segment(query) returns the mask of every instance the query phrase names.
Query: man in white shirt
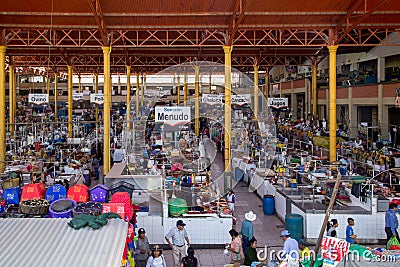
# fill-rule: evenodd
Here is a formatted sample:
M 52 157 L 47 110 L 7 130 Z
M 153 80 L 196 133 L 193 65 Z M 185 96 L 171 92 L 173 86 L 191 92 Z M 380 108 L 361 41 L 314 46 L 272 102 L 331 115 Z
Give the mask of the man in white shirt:
M 186 224 L 181 220 L 177 220 L 176 227 L 171 228 L 171 229 L 167 235 L 165 235 L 165 239 L 169 245 L 172 249 L 173 255 L 173 266 L 175 267 L 179 267 L 181 262 L 182 258 L 186 256 L 185 241 L 186 240 L 188 248 L 190 246 L 190 242 L 186 231 L 184 228 Z M 170 239 L 172 239 L 172 243 L 171 241 Z

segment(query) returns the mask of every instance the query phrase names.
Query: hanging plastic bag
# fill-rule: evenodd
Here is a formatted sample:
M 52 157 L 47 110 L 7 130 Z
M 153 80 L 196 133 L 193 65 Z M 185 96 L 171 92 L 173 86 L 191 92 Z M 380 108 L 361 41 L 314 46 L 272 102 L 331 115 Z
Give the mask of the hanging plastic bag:
M 230 253 L 228 249 L 225 249 L 223 252 L 224 257 L 225 256 L 228 256 Z
M 132 267 L 136 266 L 135 265 L 135 262 L 133 254 L 134 253 L 130 250 L 128 250 L 127 264 L 128 262 L 127 266 Z
M 400 246 L 400 244 L 396 237 L 393 236 L 387 243 L 387 248 L 388 250 L 391 249 L 392 246 Z

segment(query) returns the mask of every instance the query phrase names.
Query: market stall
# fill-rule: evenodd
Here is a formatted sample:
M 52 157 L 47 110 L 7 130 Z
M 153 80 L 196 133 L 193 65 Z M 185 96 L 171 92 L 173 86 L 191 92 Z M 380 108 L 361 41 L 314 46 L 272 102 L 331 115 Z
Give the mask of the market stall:
M 186 227 L 192 244 L 224 244 L 229 241 L 225 233 L 231 229 L 232 225 L 232 217 L 227 210 L 227 204 L 221 199 L 214 194 L 215 190 L 213 185 L 208 185 L 209 180 L 206 175 L 190 176 L 194 180 L 190 187 L 183 187 L 180 180 L 183 177 L 187 177 L 188 173 L 180 171 L 174 176 L 167 176 L 164 179 L 162 175 L 136 175 L 130 174 L 128 169 L 124 163 L 115 164 L 105 178 L 105 184 L 110 187 L 119 182 L 123 181 L 133 185 L 135 189 L 132 192 L 132 199 L 134 203 L 140 207 L 141 211 L 137 213 L 137 217 L 138 225 L 155 225 L 159 226 L 146 229 L 146 233 L 151 243 L 165 243 L 164 236 L 175 224 L 178 219 L 183 219 L 187 225 Z M 193 201 L 189 205 L 187 201 Z M 196 200 L 201 198 L 201 202 Z

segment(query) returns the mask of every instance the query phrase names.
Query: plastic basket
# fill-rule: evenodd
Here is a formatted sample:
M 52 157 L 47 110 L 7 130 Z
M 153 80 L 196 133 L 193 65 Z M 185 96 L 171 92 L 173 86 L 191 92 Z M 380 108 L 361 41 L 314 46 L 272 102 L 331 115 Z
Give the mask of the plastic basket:
M 80 204 L 76 205 L 72 212 L 73 216 L 74 217 L 75 217 L 80 214 L 84 214 L 97 216 L 101 214 L 102 212 L 102 204 L 97 202 L 95 202 L 89 201 L 91 202 L 82 203 L 78 203 Z
M 20 184 L 20 179 L 18 178 L 11 178 L 13 179 L 9 179 L 2 181 L 2 188 L 5 189 L 16 187 L 18 187 Z
M 43 215 L 48 213 L 48 209 L 50 204 L 48 200 L 42 199 L 36 199 L 32 200 L 26 200 L 21 202 L 19 208 L 20 206 L 20 209 L 21 213 L 35 215 Z

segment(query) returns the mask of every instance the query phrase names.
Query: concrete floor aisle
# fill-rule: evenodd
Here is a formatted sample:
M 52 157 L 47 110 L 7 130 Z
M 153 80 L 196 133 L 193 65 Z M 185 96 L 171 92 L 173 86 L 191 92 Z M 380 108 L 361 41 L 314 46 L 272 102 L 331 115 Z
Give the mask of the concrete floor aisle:
M 279 248 L 283 246 L 283 242 L 279 236 L 281 231 L 284 230 L 284 223 L 274 215 L 270 216 L 264 215 L 262 205 L 262 199 L 257 196 L 255 192 L 250 192 L 248 187 L 245 183 L 240 182 L 233 188 L 236 198 L 235 212 L 234 214 L 237 219 L 237 222 L 235 228 L 239 233 L 245 213 L 251 210 L 258 216 L 253 223 L 254 229 L 254 235 L 258 242 L 258 250 L 265 249 L 266 246 Z M 200 266 L 204 267 L 219 266 L 223 266 L 230 262 L 230 256 L 223 256 L 223 250 L 222 246 L 220 249 L 196 249 L 196 255 L 200 261 Z M 212 165 L 211 170 L 214 182 L 217 179 L 222 179 L 221 175 L 223 172 L 223 165 L 221 153 L 217 153 Z M 165 258 L 168 266 L 172 266 L 172 250 L 164 250 Z M 229 232 L 225 234 L 229 236 Z

